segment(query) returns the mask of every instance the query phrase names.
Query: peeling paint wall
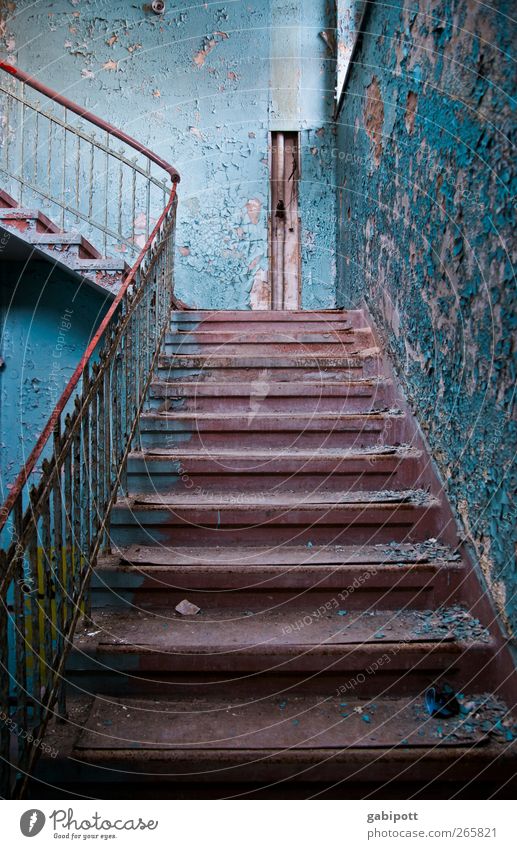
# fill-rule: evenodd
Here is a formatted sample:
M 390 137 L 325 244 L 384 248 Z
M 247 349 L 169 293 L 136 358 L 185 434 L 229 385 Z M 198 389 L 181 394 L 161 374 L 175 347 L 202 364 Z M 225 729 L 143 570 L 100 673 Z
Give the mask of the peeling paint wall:
M 335 58 L 332 40 L 319 34 L 333 31 L 335 13 L 334 0 L 241 0 L 225 3 L 167 2 L 165 15 L 155 15 L 149 4 L 115 0 L 20 0 L 13 2 L 2 1 L 0 8 L 2 54 L 40 79 L 141 140 L 177 167 L 182 174 L 177 239 L 177 295 L 192 306 L 215 308 L 250 308 L 267 293 L 268 132 L 284 120 L 302 133 L 302 252 L 305 306 L 333 306 L 335 299 L 335 195 L 331 173 L 327 169 L 333 137 L 331 125 Z M 273 89 L 274 73 L 282 75 L 281 47 L 288 32 L 291 48 L 282 85 Z M 294 112 L 285 113 L 286 102 L 294 102 Z
M 517 186 L 511 160 L 516 128 L 511 116 L 513 3 L 501 0 L 495 9 L 470 0 L 396 0 L 392 5 L 370 4 L 361 45 L 354 58 L 338 128 L 338 304 L 353 305 L 365 298 L 387 339 L 410 400 L 427 435 L 451 498 L 503 618 L 515 629 L 517 577 L 515 567 L 515 466 L 513 462 L 516 440 L 514 400 L 516 372 L 516 291 L 512 253 L 513 195 Z
M 34 261 L 28 262 L 3 262 L 0 280 L 0 329 L 2 366 L 0 373 L 0 498 L 3 502 L 8 493 L 6 489 L 14 480 L 35 444 L 63 390 L 108 306 L 105 297 L 86 286 L 79 285 L 65 272 L 45 261 Z

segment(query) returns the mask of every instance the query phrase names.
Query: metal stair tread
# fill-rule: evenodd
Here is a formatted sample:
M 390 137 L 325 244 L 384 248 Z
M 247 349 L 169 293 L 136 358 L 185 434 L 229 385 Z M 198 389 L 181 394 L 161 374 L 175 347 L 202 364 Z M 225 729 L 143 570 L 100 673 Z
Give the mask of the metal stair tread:
M 219 609 L 214 598 L 214 607 L 186 617 L 171 607 L 157 607 L 150 611 L 99 608 L 92 611 L 92 622 L 75 633 L 74 646 L 78 654 L 95 655 L 100 651 L 145 652 L 179 655 L 209 655 L 214 661 L 231 663 L 231 655 L 240 653 L 266 656 L 286 654 L 295 657 L 306 652 L 357 646 L 388 644 L 397 646 L 397 654 L 412 645 L 471 644 L 487 645 L 490 641 L 489 634 L 474 617 L 458 606 L 436 610 L 393 609 L 364 611 L 350 610 L 341 615 L 339 603 L 333 611 L 319 613 L 306 602 L 283 610 L 279 608 L 256 613 L 238 608 Z
M 344 448 L 340 450 L 329 448 L 300 449 L 295 447 L 287 449 L 278 448 L 252 449 L 247 450 L 238 448 L 209 448 L 203 447 L 196 449 L 153 446 L 129 453 L 129 459 L 145 461 L 152 460 L 169 460 L 173 462 L 177 459 L 205 459 L 212 462 L 220 460 L 239 459 L 244 459 L 252 462 L 256 460 L 266 460 L 275 462 L 300 460 L 305 464 L 309 461 L 326 460 L 333 460 L 340 462 L 344 460 L 369 459 L 421 457 L 422 451 L 410 445 L 391 446 L 387 445 L 378 447 L 374 446 L 362 448 Z M 240 467 L 236 470 L 246 470 Z M 303 471 L 304 465 L 299 468 Z
M 227 412 L 207 411 L 169 411 L 149 410 L 142 414 L 142 419 L 147 420 L 153 419 L 164 420 L 168 419 L 181 421 L 198 420 L 204 421 L 213 420 L 220 422 L 226 420 L 241 420 L 248 422 L 251 417 L 252 421 L 277 420 L 284 420 L 291 422 L 298 419 L 311 422 L 315 421 L 328 420 L 387 418 L 399 418 L 403 416 L 402 411 L 396 408 L 390 409 L 374 409 L 367 411 L 344 412 L 340 411 L 320 412 L 311 412 L 297 411 L 293 412 L 273 411 L 258 412 L 234 411 Z
M 447 720 L 432 719 L 426 712 L 421 697 L 361 699 L 338 696 L 327 697 L 290 694 L 250 701 L 241 699 L 231 701 L 209 696 L 194 698 L 114 698 L 96 697 L 74 747 L 80 758 L 82 750 L 140 750 L 144 749 L 217 750 L 265 750 L 282 752 L 294 749 L 339 749 L 360 748 L 377 749 L 464 746 L 487 744 L 497 721 L 504 721 L 504 706 L 490 694 L 469 695 L 469 702 L 476 704 L 476 720 L 469 711 Z
M 438 505 L 438 499 L 423 490 L 341 491 L 318 491 L 310 492 L 285 491 L 276 493 L 255 491 L 249 492 L 222 490 L 214 490 L 193 494 L 189 490 L 169 493 L 141 493 L 120 500 L 116 503 L 135 506 L 166 507 L 170 506 L 221 507 L 272 507 L 276 506 L 299 509 L 323 506 L 351 506 L 356 507 L 374 505 L 391 507 L 398 504 L 430 507 Z
M 438 563 L 457 564 L 460 560 L 459 554 L 433 540 L 420 543 L 396 543 L 371 545 L 312 545 L 213 546 L 208 547 L 182 546 L 175 547 L 134 545 L 117 549 L 115 553 L 101 556 L 97 566 L 111 568 L 115 563 L 136 566 L 178 567 L 196 569 L 221 567 L 249 570 L 269 566 L 285 568 L 290 567 L 355 565 L 359 566 L 396 564 L 407 565 Z

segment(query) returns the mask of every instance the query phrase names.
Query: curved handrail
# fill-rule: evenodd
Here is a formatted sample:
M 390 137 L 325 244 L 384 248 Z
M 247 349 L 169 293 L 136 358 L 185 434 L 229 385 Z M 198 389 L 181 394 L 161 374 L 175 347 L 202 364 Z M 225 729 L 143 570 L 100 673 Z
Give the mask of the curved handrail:
M 42 454 L 44 447 L 52 436 L 55 426 L 78 384 L 98 345 L 122 301 L 133 283 L 140 266 L 175 201 L 176 187 L 180 180 L 180 175 L 176 169 L 133 138 L 69 100 L 24 72 L 0 60 L 0 68 L 36 90 L 116 137 L 134 148 L 168 173 L 173 183 L 168 201 L 146 242 L 132 266 L 119 291 L 93 337 L 62 394 L 21 471 L 12 485 L 8 496 L 0 508 L 0 533 L 3 529 L 30 476 Z
M 170 164 L 155 154 L 148 148 L 127 134 L 57 92 L 29 75 L 25 72 L 5 62 L 0 59 L 0 68 L 12 76 L 70 111 L 87 120 L 91 123 L 132 147 L 168 173 L 173 183 L 180 183 L 180 176 L 177 170 Z
M 174 202 L 176 193 L 176 183 L 174 183 L 168 202 L 148 239 L 124 281 L 117 295 L 103 319 L 70 379 L 21 471 L 12 485 L 9 495 L 0 508 L 0 532 L 2 531 L 15 504 L 43 452 L 44 447 L 52 436 L 55 426 L 78 384 L 86 366 L 91 360 L 94 353 L 106 330 L 128 290 L 134 281 L 138 269 Z

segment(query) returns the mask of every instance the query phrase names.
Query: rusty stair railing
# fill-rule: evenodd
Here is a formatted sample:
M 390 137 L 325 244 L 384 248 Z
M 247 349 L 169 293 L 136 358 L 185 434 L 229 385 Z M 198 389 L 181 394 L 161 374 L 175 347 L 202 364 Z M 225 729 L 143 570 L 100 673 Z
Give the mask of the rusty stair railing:
M 136 141 L 66 100 L 67 110 L 102 128 L 160 166 L 170 178 L 167 200 L 120 290 L 81 359 L 0 512 L 0 792 L 3 797 L 21 794 L 43 744 L 45 727 L 51 714 L 65 715 L 66 708 L 63 676 L 66 657 L 78 620 L 88 613 L 88 588 L 91 571 L 100 550 L 109 550 L 109 514 L 120 490 L 124 490 L 126 459 L 133 441 L 137 439 L 139 417 L 173 304 L 173 259 L 178 173 Z M 16 69 L 1 63 L 1 68 L 61 105 L 65 99 Z
M 63 229 L 77 229 L 105 254 L 114 252 L 132 261 L 138 255 L 166 204 L 170 189 L 170 179 L 177 180 L 179 172 L 145 146 L 19 69 L 0 60 L 0 107 L 2 114 L 0 125 L 0 172 L 5 190 L 20 204 L 40 208 Z

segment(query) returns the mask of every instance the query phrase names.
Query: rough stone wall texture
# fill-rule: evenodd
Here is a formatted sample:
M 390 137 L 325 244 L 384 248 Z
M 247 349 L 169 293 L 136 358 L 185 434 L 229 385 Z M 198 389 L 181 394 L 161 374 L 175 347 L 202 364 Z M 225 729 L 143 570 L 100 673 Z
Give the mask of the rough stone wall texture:
M 1 352 L 4 364 L 0 372 L 0 502 L 8 495 L 6 487 L 13 482 L 33 447 L 107 308 L 106 298 L 89 287 L 80 285 L 65 272 L 45 261 L 32 260 L 25 262 L 2 262 L 0 278 L 0 324 Z
M 175 165 L 181 173 L 176 293 L 192 306 L 215 308 L 245 308 L 260 305 L 267 271 L 268 160 L 268 132 L 272 128 L 301 129 L 303 149 L 302 173 L 303 269 L 308 288 L 303 294 L 305 306 L 329 307 L 335 302 L 335 195 L 331 174 L 315 159 L 329 159 L 332 142 L 333 75 L 335 62 L 333 40 L 320 36 L 334 24 L 334 0 L 241 0 L 237 2 L 201 3 L 190 0 L 167 0 L 165 15 L 154 15 L 149 4 L 126 0 L 0 0 L 0 38 L 2 53 L 30 73 L 133 135 Z M 289 44 L 290 62 L 284 70 L 282 51 Z M 285 98 L 275 96 L 289 88 Z
M 512 121 L 512 74 L 513 4 L 508 0 L 487 6 L 471 0 L 394 0 L 392 4 L 371 3 L 364 26 L 365 34 L 354 59 L 338 126 L 338 304 L 353 305 L 365 298 L 387 339 L 396 365 L 446 483 L 447 490 L 505 621 L 515 629 L 517 578 L 515 568 L 515 465 L 516 425 L 513 417 L 516 371 L 516 290 L 511 242 L 516 176 L 510 165 L 516 125 Z

